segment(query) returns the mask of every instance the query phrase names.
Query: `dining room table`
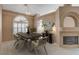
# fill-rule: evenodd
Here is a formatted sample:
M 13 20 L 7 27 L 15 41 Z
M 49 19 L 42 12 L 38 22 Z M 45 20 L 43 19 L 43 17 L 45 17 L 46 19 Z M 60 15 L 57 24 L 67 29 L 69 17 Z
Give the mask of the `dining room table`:
M 22 39 L 26 40 L 30 39 L 31 41 L 38 40 L 38 38 L 42 36 L 41 34 L 37 33 L 30 33 L 30 34 L 19 32 L 20 33 L 16 33 L 20 36 L 21 36 Z
M 36 32 L 28 34 L 29 33 L 26 33 L 20 32 L 16 34 L 20 37 L 21 37 L 20 40 L 24 40 L 22 41 L 26 44 L 25 45 L 28 49 L 29 50 L 31 51 L 34 50 L 36 51 L 35 49 L 38 49 L 39 45 L 43 45 L 42 42 L 45 41 L 46 43 L 47 38 L 42 36 L 42 34 L 36 33 Z M 37 51 L 36 55 L 38 52 L 39 51 Z M 41 40 L 43 41 L 39 42 Z M 45 39 L 43 40 L 41 39 Z

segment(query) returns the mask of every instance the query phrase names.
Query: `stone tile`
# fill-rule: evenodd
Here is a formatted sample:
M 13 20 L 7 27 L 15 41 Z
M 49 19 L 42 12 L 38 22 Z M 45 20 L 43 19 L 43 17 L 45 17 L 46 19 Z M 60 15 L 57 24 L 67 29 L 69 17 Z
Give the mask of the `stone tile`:
M 65 48 L 59 47 L 55 44 L 51 44 L 47 43 L 46 46 L 46 50 L 47 48 L 48 55 L 79 55 L 79 48 Z M 0 55 L 34 55 L 27 50 L 28 49 L 20 51 L 19 51 L 13 48 L 15 47 L 13 45 L 14 41 L 6 41 L 8 42 L 3 42 L 0 47 Z M 43 52 L 45 51 L 43 50 L 39 50 Z M 45 53 L 41 54 L 44 55 L 44 54 Z M 42 48 L 42 47 L 41 46 L 41 48 Z

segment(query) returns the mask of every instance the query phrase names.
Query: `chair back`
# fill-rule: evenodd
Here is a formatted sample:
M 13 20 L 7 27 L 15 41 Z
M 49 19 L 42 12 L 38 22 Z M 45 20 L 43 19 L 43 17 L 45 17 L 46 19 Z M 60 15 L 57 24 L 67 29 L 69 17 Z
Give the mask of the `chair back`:
M 14 39 L 19 40 L 20 39 L 18 35 L 16 34 L 14 34 Z
M 38 46 L 45 45 L 47 42 L 47 37 L 42 37 L 44 38 L 39 39 Z

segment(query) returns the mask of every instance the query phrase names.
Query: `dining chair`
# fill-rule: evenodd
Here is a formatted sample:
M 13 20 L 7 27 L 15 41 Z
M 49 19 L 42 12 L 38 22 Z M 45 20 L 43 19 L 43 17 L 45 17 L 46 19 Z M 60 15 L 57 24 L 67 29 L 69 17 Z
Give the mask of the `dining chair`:
M 35 54 L 41 54 L 40 49 L 40 47 L 43 47 L 46 55 L 48 54 L 46 48 L 47 38 L 49 37 L 43 37 L 41 38 L 40 38 L 36 41 L 32 41 L 32 43 Z
M 14 35 L 14 39 L 16 39 L 16 40 L 14 44 L 14 46 L 16 49 L 20 49 L 19 50 L 23 48 L 25 42 L 21 36 L 16 34 Z

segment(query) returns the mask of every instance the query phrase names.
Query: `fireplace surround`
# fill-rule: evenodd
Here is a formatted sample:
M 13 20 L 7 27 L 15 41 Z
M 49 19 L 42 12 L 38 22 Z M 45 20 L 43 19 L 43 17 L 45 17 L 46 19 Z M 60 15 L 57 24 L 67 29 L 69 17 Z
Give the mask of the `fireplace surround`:
M 78 36 L 64 36 L 63 39 L 63 44 L 66 45 L 71 45 L 78 44 Z
M 79 47 L 79 41 L 78 43 L 79 39 L 79 14 L 78 10 L 79 12 L 79 7 L 74 7 L 71 5 L 65 5 L 60 7 L 56 10 L 55 19 L 56 19 L 55 22 L 56 30 L 55 34 L 56 38 L 56 42 L 58 46 L 59 47 Z
M 73 29 L 71 30 L 66 31 L 68 30 L 63 31 L 65 30 L 63 30 L 61 31 L 60 36 L 60 46 L 63 47 L 79 47 L 79 31 L 77 31 Z M 67 27 L 67 29 L 68 29 L 68 28 Z M 75 27 L 75 29 L 76 29 L 76 28 Z M 72 31 L 73 30 L 75 31 Z

